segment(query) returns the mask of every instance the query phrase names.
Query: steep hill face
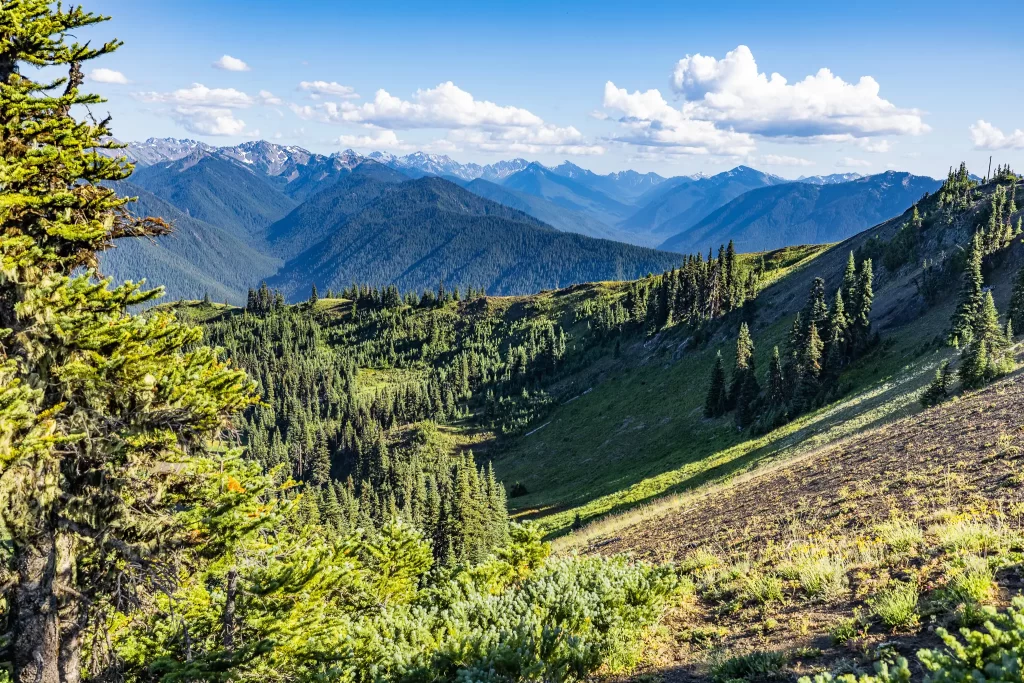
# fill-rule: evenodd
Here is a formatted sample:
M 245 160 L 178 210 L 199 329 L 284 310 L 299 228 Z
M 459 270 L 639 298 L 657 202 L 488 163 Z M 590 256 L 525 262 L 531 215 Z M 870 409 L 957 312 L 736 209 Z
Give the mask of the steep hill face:
M 321 289 L 340 289 L 356 281 L 378 284 L 394 283 L 403 289 L 435 288 L 442 277 L 447 286 L 482 287 L 495 294 L 527 292 L 571 283 L 636 275 L 678 264 L 679 256 L 557 231 L 526 214 L 482 198 L 439 178 L 425 178 L 393 185 L 356 212 L 320 226 L 326 238 L 289 260 L 272 282 L 290 297 L 304 297 L 313 282 Z M 328 206 L 316 213 L 327 216 Z
M 788 182 L 781 178 L 763 173 L 743 165 L 729 171 L 705 178 L 675 182 L 671 188 L 661 192 L 656 187 L 654 195 L 648 197 L 648 203 L 618 224 L 619 228 L 653 244 L 658 244 L 667 237 L 696 224 L 707 215 L 748 191 Z
M 733 240 L 738 251 L 751 252 L 772 249 L 794 244 L 825 243 L 841 241 L 892 216 L 901 214 L 924 195 L 935 191 L 942 184 L 935 179 L 905 173 L 888 172 L 848 182 L 813 184 L 803 182 L 772 186 L 746 192 L 691 226 L 689 217 L 677 217 L 662 224 L 661 229 L 668 230 L 681 226 L 681 231 L 664 241 L 659 248 L 684 253 L 705 250 Z
M 296 206 L 297 202 L 282 192 L 270 178 L 254 172 L 235 161 L 200 151 L 172 162 L 163 163 L 138 169 L 131 177 L 133 183 L 163 199 L 183 213 L 225 230 L 240 239 L 252 239 Z
M 266 242 L 271 253 L 286 260 L 294 257 L 325 238 L 333 226 L 339 225 L 379 197 L 392 186 L 408 180 L 406 176 L 386 166 L 373 162 L 366 162 L 355 167 L 330 184 L 325 186 L 279 221 L 268 227 L 265 234 Z
M 152 286 L 163 285 L 168 297 L 174 299 L 201 299 L 207 294 L 217 302 L 244 303 L 247 289 L 254 283 L 274 273 L 281 265 L 281 261 L 254 248 L 249 240 L 240 239 L 232 233 L 183 213 L 167 202 L 138 186 L 123 181 L 117 189 L 125 195 L 138 198 L 129 208 L 137 216 L 161 216 L 173 225 L 174 233 L 151 240 L 119 240 L 113 249 L 100 253 L 100 272 L 118 282 L 145 279 Z

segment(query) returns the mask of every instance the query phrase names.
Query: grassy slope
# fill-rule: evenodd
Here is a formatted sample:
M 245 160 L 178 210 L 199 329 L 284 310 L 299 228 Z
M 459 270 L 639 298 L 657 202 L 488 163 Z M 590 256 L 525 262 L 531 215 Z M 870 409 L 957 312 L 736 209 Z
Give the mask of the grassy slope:
M 628 552 L 657 561 L 676 560 L 693 583 L 690 596 L 665 620 L 661 636 L 648 646 L 643 680 L 688 681 L 708 678 L 787 679 L 820 671 L 867 672 L 880 657 L 906 656 L 918 677 L 921 673 L 915 655 L 919 648 L 942 646 L 933 629 L 981 625 L 981 606 L 1003 607 L 1024 588 L 1018 568 L 1024 557 L 1024 465 L 1023 377 L 1018 373 L 984 390 L 859 434 L 753 476 L 685 497 L 626 526 L 607 524 L 577 538 L 588 551 L 609 554 Z M 915 597 L 895 610 L 885 598 L 898 590 Z
M 725 321 L 722 333 L 704 348 L 689 351 L 683 334 L 672 330 L 623 350 L 621 360 L 604 365 L 602 383 L 579 383 L 577 398 L 556 408 L 542 428 L 509 444 L 495 455 L 495 468 L 502 481 L 524 483 L 529 494 L 509 501 L 516 515 L 536 519 L 551 535 L 565 533 L 578 515 L 584 523 L 743 473 L 770 460 L 784 459 L 877 424 L 917 410 L 916 392 L 929 381 L 939 360 L 952 354 L 939 343 L 947 327 L 959 282 L 952 283 L 941 304 L 922 311 L 914 282 L 921 269 L 907 267 L 893 275 L 877 269 L 873 320 L 885 339 L 884 347 L 846 372 L 841 380 L 847 390 L 840 401 L 757 439 L 735 432 L 731 417 L 706 421 L 702 415 L 706 384 L 717 349 L 729 361 L 738 319 Z M 757 348 L 758 366 L 763 373 L 773 344 L 781 346 L 795 311 L 801 308 L 813 277 L 825 277 L 830 293 L 838 285 L 847 256 L 875 234 L 889 240 L 906 220 L 899 216 L 850 239 L 793 269 L 758 297 L 758 314 L 752 331 Z M 1003 311 L 1008 300 L 1011 274 L 1024 258 L 1024 248 L 1019 242 L 987 278 Z M 966 240 L 966 229 L 960 226 L 960 235 L 951 230 L 934 231 L 936 241 L 926 246 L 926 252 L 951 251 Z

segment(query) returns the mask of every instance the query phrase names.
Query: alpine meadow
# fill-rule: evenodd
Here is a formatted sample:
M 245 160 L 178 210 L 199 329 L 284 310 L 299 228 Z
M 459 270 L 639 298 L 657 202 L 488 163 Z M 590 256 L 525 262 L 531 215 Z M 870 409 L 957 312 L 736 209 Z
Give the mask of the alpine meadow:
M 645 17 L 611 3 L 418 6 L 90 0 L 89 7 L 39 0 L 2 0 L 0 29 L 0 683 L 259 681 L 562 683 L 1020 681 L 1024 658 L 1024 211 L 1021 94 L 1005 84 L 1023 54 L 999 28 L 929 5 L 911 36 L 898 8 L 872 1 L 852 9 L 806 5 L 690 7 L 658 2 Z M 953 28 L 971 54 L 1008 67 L 1000 78 L 949 61 L 943 37 Z M 648 63 L 678 52 L 667 86 L 653 87 Z M 872 33 L 892 57 L 881 62 L 846 35 Z M 1019 7 L 997 2 L 1001 25 L 1024 17 Z M 826 42 L 809 58 L 808 25 Z

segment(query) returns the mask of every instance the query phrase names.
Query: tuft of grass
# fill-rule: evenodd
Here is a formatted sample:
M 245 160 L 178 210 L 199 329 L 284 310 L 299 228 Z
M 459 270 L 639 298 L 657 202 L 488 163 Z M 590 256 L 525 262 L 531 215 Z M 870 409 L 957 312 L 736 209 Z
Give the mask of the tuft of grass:
M 960 623 L 968 626 L 980 624 L 984 618 L 984 606 L 992 601 L 996 590 L 996 585 L 994 573 L 988 561 L 979 556 L 968 556 L 960 561 L 957 566 L 948 568 L 947 575 L 949 580 L 945 591 L 949 602 L 955 605 Z
M 908 582 L 893 581 L 888 588 L 878 592 L 876 596 L 868 601 L 874 615 L 880 619 L 884 624 L 893 630 L 907 630 L 919 624 L 919 614 L 918 607 L 919 595 L 916 583 Z
M 761 605 L 784 602 L 785 598 L 783 581 L 778 577 L 770 574 L 763 574 L 759 572 L 753 572 L 747 577 L 742 594 L 745 601 Z
M 684 574 L 692 574 L 721 565 L 721 560 L 714 554 L 704 548 L 700 548 L 687 556 L 679 565 L 679 571 Z
M 829 599 L 841 595 L 847 586 L 846 564 L 842 557 L 811 547 L 799 549 L 789 561 L 780 567 L 780 573 L 798 581 L 804 593 L 811 598 Z
M 964 552 L 979 553 L 998 548 L 1001 539 L 1000 532 L 983 522 L 969 519 L 955 519 L 950 521 L 937 524 L 929 529 L 929 533 L 937 537 L 939 543 L 944 549 L 955 552 Z
M 713 666 L 711 672 L 713 680 L 721 682 L 740 680 L 765 679 L 779 677 L 782 670 L 789 662 L 790 657 L 787 652 L 773 651 L 756 651 L 745 654 L 728 658 Z
M 874 527 L 879 540 L 883 543 L 892 551 L 903 555 L 913 550 L 924 541 L 924 535 L 921 529 L 914 523 L 904 518 L 895 518 Z

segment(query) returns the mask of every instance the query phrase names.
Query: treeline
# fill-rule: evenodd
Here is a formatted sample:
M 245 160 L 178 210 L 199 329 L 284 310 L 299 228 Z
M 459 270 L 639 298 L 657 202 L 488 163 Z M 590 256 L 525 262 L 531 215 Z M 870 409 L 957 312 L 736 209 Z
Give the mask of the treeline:
M 879 341 L 877 335 L 872 332 L 870 315 L 873 301 L 873 272 L 871 259 L 861 261 L 859 269 L 851 251 L 841 285 L 828 302 L 825 281 L 819 277 L 814 280 L 804 308 L 795 316 L 784 353 L 774 346 L 769 366 L 760 381 L 755 364 L 755 347 L 746 322 L 740 325 L 731 380 L 727 376 L 721 352 L 716 356 L 705 401 L 704 413 L 707 418 L 718 418 L 734 410 L 736 424 L 739 429 L 753 428 L 757 432 L 768 431 L 834 398 L 838 377 L 845 367 L 862 356 Z
M 599 337 L 604 338 L 631 325 L 640 327 L 649 333 L 674 325 L 687 325 L 696 328 L 739 308 L 757 296 L 765 271 L 763 259 L 744 269 L 731 241 L 727 245 L 720 246 L 717 257 L 710 251 L 706 257 L 700 253 L 688 255 L 682 266 L 666 271 L 657 277 L 650 277 L 631 283 L 625 296 L 613 300 L 601 299 L 585 302 L 576 315 L 578 319 L 586 319 Z

